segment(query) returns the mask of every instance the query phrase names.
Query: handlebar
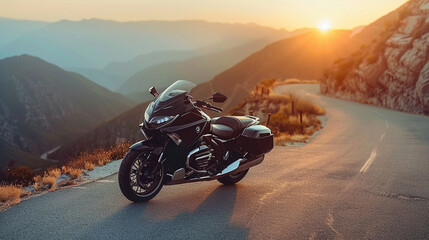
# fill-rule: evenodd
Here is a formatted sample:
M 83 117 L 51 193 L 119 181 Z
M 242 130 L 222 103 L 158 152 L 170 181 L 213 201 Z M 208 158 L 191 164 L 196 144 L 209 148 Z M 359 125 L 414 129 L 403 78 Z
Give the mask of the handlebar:
M 205 108 L 209 110 L 211 110 L 217 112 L 222 112 L 223 110 L 223 108 L 216 107 L 209 103 L 204 101 L 198 100 L 196 102 L 196 106 Z
M 218 112 L 222 112 L 223 110 L 223 108 L 212 106 L 210 110 L 213 110 Z

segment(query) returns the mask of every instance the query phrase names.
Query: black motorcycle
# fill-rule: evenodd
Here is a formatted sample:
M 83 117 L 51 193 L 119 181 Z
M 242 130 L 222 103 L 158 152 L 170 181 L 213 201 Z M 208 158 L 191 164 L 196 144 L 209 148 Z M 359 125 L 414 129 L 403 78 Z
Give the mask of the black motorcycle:
M 225 185 L 235 184 L 244 178 L 250 168 L 261 163 L 265 156 L 273 147 L 273 135 L 270 129 L 259 124 L 259 118 L 252 116 L 224 116 L 211 119 L 202 109 L 221 112 L 222 108 L 216 107 L 207 101 L 211 100 L 218 103 L 224 102 L 227 97 L 217 92 L 207 99 L 193 101 L 193 97 L 189 93 L 196 85 L 188 81 L 178 80 L 159 95 L 155 88 L 151 87 L 149 91 L 156 98 L 148 106 L 144 115 L 144 122 L 139 125 L 145 139 L 132 145 L 122 161 L 118 176 L 120 188 L 125 197 L 134 202 L 148 201 L 157 195 L 164 185 L 171 185 L 198 181 L 217 180 Z

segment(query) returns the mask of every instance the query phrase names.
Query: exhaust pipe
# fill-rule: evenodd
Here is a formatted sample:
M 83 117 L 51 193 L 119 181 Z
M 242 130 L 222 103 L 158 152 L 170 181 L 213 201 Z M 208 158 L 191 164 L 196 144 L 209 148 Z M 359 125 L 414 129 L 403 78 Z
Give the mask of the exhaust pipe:
M 185 169 L 181 168 L 175 171 L 173 175 L 171 177 L 171 181 L 166 184 L 167 185 L 172 185 L 201 181 L 207 181 L 217 179 L 222 177 L 226 175 L 238 173 L 242 171 L 246 170 L 261 163 L 264 159 L 264 155 L 263 155 L 256 158 L 243 158 L 239 159 L 232 163 L 220 173 L 214 176 L 206 176 L 199 178 L 185 179 L 186 174 L 185 173 Z

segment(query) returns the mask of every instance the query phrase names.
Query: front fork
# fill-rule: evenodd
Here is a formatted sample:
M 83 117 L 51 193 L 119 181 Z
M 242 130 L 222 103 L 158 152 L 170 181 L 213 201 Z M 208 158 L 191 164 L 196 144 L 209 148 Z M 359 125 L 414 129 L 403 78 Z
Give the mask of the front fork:
M 162 165 L 165 160 L 164 155 L 164 151 L 168 141 L 166 141 L 163 145 L 165 146 L 156 147 L 156 144 L 157 145 L 155 141 L 151 139 L 147 140 L 143 140 L 134 144 L 130 147 L 130 149 L 139 151 L 143 150 L 150 151 L 150 155 L 151 161 L 157 161 L 155 166 L 151 172 L 150 171 L 149 175 L 152 176 L 159 171 L 162 167 Z
M 164 153 L 163 150 L 165 149 L 162 149 L 162 151 L 159 155 L 157 162 L 157 163 L 154 168 L 151 172 L 150 174 L 152 175 L 158 172 L 162 167 L 163 163 L 165 160 L 165 158 L 163 158 Z

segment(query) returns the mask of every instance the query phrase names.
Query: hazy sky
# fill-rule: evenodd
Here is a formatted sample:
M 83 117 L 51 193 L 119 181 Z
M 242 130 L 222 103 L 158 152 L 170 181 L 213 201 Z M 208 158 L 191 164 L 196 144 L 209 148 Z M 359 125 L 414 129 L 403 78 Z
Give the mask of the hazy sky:
M 331 24 L 333 28 L 351 28 L 361 25 L 365 25 L 388 13 L 403 4 L 407 0 L 258 0 L 134 0 L 0 0 L 0 17 L 37 20 L 56 21 L 61 19 L 78 20 L 86 18 L 97 18 L 124 21 L 149 20 L 169 20 L 200 19 L 219 22 L 234 22 L 247 23 L 251 22 L 290 30 L 303 27 L 316 27 L 322 19 L 327 19 Z

